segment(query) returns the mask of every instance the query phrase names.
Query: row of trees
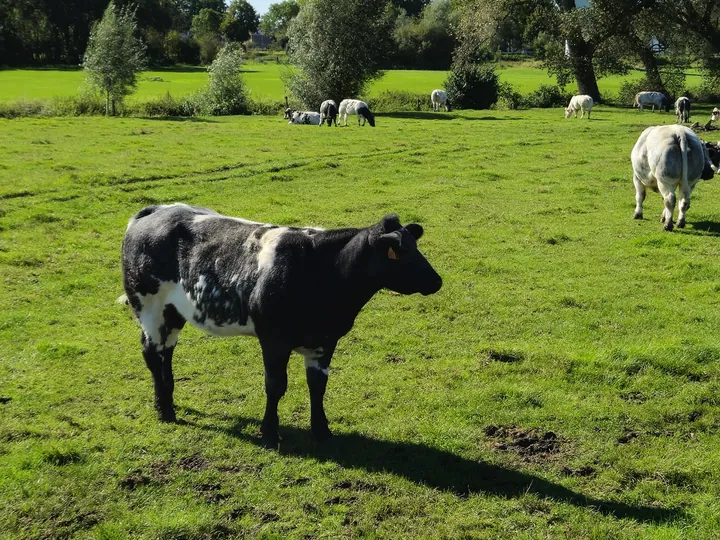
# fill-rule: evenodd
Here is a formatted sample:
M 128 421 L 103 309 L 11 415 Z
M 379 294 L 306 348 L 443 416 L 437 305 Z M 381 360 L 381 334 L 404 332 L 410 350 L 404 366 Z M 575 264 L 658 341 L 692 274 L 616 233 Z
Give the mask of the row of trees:
M 259 30 L 273 39 L 278 50 L 287 47 L 289 23 L 299 14 L 300 6 L 296 0 L 285 0 L 270 5 L 267 13 L 260 17 L 246 0 L 183 0 L 115 0 L 118 8 L 129 7 L 134 10 L 139 31 L 146 46 L 149 63 L 155 65 L 179 63 L 210 63 L 223 43 L 246 41 L 250 33 Z M 54 65 L 75 65 L 80 64 L 87 45 L 92 23 L 100 19 L 108 4 L 108 0 L 1 0 L 0 5 L 0 65 L 21 66 Z M 384 28 L 389 38 L 382 67 L 448 69 L 456 43 L 453 32 L 459 12 L 454 6 L 454 0 L 385 0 L 376 6 L 387 22 Z
M 247 0 L 231 0 L 227 6 L 224 0 L 115 0 L 118 8 L 128 7 L 134 11 L 140 35 L 146 46 L 148 59 L 151 64 L 192 63 L 212 60 L 222 42 L 244 42 L 259 26 L 259 17 Z M 21 66 L 48 65 L 77 65 L 81 62 L 88 43 L 93 22 L 100 19 L 108 5 L 108 0 L 1 0 L 0 5 L 0 65 Z

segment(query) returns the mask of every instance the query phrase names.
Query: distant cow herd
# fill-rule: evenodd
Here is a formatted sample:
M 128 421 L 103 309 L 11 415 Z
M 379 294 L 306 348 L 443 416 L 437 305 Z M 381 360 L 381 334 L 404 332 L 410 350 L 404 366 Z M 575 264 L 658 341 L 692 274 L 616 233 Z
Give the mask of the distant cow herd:
M 259 340 L 264 365 L 266 406 L 261 428 L 263 443 L 270 448 L 278 446 L 278 403 L 287 390 L 287 364 L 293 350 L 303 356 L 310 399 L 311 432 L 318 441 L 331 436 L 323 404 L 331 359 L 339 339 L 350 331 L 359 312 L 379 290 L 386 289 L 401 294 L 432 294 L 441 289 L 442 279 L 418 248 L 417 242 L 423 235 L 423 227 L 414 223 L 402 225 L 397 215 L 389 214 L 368 227 L 327 230 L 315 227 L 280 226 L 222 215 L 206 208 L 178 203 L 145 207 L 129 220 L 122 247 L 123 302 L 130 305 L 141 327 L 142 355 L 154 381 L 155 407 L 162 421 L 175 421 L 172 357 L 180 332 L 187 323 L 215 336 L 252 335 Z M 701 141 L 692 129 L 681 125 L 664 125 L 645 128 L 632 149 L 631 158 L 636 196 L 635 219 L 642 219 L 647 188 L 660 193 L 664 203 L 661 218 L 665 231 L 672 231 L 677 190 L 680 197 L 677 227 L 684 228 L 692 190 L 699 181 L 712 178 L 720 166 L 720 145 Z M 355 114 L 359 125 L 375 126 L 375 118 L 365 101 L 347 98 L 338 105 L 332 100 L 323 100 L 318 111 L 299 111 L 288 108 L 284 115 L 290 124 L 331 126 Z M 659 92 L 638 92 L 633 101 L 640 112 L 646 107 L 669 110 L 669 99 Z M 565 117 L 590 118 L 593 106 L 592 96 L 575 95 L 565 110 Z M 433 111 L 452 110 L 446 91 L 436 89 L 430 95 Z M 676 122 L 689 123 L 691 104 L 686 96 L 675 101 Z M 713 109 L 711 121 L 720 120 L 720 109 Z

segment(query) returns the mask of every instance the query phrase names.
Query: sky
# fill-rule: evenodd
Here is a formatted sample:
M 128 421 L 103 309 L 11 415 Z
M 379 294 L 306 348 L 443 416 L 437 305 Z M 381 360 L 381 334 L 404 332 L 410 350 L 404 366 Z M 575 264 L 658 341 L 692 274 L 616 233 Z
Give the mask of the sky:
M 247 0 L 255 9 L 258 15 L 262 15 L 266 13 L 270 4 L 278 2 L 280 0 Z

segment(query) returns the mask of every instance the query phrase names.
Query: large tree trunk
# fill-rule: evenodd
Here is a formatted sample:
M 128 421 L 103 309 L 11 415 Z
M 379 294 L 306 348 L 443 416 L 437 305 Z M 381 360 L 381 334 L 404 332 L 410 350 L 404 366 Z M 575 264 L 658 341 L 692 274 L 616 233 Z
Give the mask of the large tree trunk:
M 598 104 L 601 100 L 593 63 L 593 47 L 581 39 L 575 39 L 573 40 L 568 40 L 568 49 L 573 73 L 578 85 L 579 94 L 589 95 Z
M 579 93 L 591 96 L 595 102 L 600 102 L 600 95 L 593 64 L 594 50 L 593 44 L 587 42 L 582 36 L 579 27 L 567 40 L 569 58 L 572 68 L 573 74 L 577 82 Z M 558 5 L 562 11 L 569 13 L 577 9 L 575 0 L 559 0 Z
M 652 50 L 646 44 L 640 44 L 638 51 L 641 60 L 645 68 L 646 76 L 650 87 L 647 89 L 660 92 L 666 95 L 669 95 L 662 81 L 655 56 Z

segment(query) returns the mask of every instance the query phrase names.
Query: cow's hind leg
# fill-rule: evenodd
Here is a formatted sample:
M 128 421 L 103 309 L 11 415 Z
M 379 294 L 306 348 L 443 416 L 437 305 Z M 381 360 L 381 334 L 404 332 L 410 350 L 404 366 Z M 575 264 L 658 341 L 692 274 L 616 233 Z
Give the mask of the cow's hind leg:
M 658 186 L 660 192 L 663 197 L 664 205 L 664 209 L 661 215 L 661 222 L 664 223 L 664 229 L 669 232 L 673 230 L 673 223 L 672 219 L 676 203 L 676 196 L 674 191 L 668 190 L 659 183 Z
M 677 224 L 677 228 L 684 228 L 686 224 L 686 214 L 690 207 L 690 199 L 691 191 L 688 187 L 688 189 L 681 189 L 681 194 L 679 208 L 679 212 Z
M 634 177 L 634 184 L 636 191 L 636 207 L 633 218 L 639 220 L 643 219 L 643 203 L 646 197 L 646 188 L 644 184 L 636 177 Z
M 332 436 L 324 410 L 324 398 L 328 377 L 328 369 L 335 348 L 335 344 L 310 350 L 302 351 L 305 357 L 306 378 L 310 395 L 311 409 L 311 430 L 315 439 L 320 441 L 328 439 Z
M 162 307 L 162 312 L 150 315 L 141 312 L 141 324 L 143 328 L 141 338 L 144 360 L 153 377 L 155 397 L 155 407 L 161 421 L 174 422 L 176 418 L 173 399 L 174 383 L 172 368 L 172 358 L 174 350 L 180 332 L 186 321 L 171 304 Z M 152 305 L 144 309 L 152 309 Z M 153 320 L 157 324 L 152 324 Z
M 267 448 L 277 448 L 279 441 L 278 426 L 279 428 L 278 405 L 280 400 L 287 390 L 287 366 L 291 349 L 269 341 L 261 341 L 265 374 L 266 408 L 261 427 L 261 431 L 263 443 Z

